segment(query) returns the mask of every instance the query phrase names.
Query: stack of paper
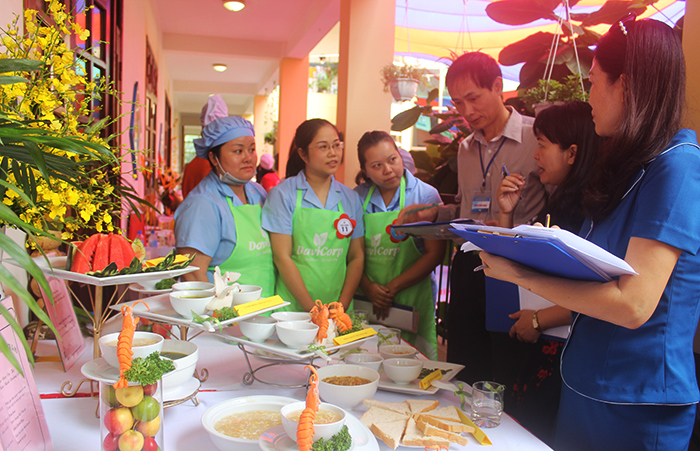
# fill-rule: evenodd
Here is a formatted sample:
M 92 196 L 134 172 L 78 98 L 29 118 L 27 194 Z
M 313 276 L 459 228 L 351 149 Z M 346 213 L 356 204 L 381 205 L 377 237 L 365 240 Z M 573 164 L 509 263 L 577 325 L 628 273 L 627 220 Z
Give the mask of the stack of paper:
M 512 229 L 488 226 L 461 224 L 453 224 L 453 231 L 471 243 L 464 244 L 461 250 L 482 249 L 490 253 L 508 258 L 540 271 L 563 277 L 583 280 L 608 281 L 615 277 L 625 274 L 637 274 L 627 262 L 592 243 L 568 231 L 561 229 L 522 225 Z

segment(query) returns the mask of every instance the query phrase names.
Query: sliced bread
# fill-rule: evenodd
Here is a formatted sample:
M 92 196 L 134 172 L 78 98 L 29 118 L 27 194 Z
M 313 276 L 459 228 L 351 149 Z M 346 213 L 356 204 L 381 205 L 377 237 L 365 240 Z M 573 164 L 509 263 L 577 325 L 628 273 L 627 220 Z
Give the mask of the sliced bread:
M 391 422 L 399 420 L 407 420 L 409 415 L 400 413 L 393 411 L 387 410 L 376 406 L 372 406 L 369 410 L 364 413 L 360 419 L 363 424 L 369 428 L 373 424 L 379 422 Z
M 433 426 L 422 420 L 419 419 L 415 421 L 418 428 L 424 435 L 429 436 L 441 437 L 446 439 L 453 443 L 457 443 L 463 446 L 467 445 L 467 439 L 458 434 Z
M 438 445 L 448 448 L 450 445 L 450 441 L 442 437 L 424 435 L 420 429 L 418 428 L 414 419 L 410 418 L 408 421 L 404 435 L 400 443 L 405 446 L 419 446 L 421 447 Z
M 370 427 L 371 432 L 378 438 L 383 441 L 386 445 L 392 449 L 396 449 L 400 444 L 408 419 L 386 422 L 379 422 L 373 423 Z
M 368 408 L 375 406 L 384 409 L 408 415 L 412 414 L 411 413 L 408 403 L 405 401 L 399 403 L 393 402 L 384 402 L 372 399 L 366 399 L 363 401 L 363 405 Z
M 456 433 L 472 433 L 476 430 L 472 427 L 467 425 L 459 422 L 450 421 L 439 418 L 433 417 L 425 413 L 414 415 L 416 422 L 423 422 L 446 431 Z
M 408 399 L 407 402 L 409 406 L 411 413 L 414 414 L 432 410 L 436 409 L 439 405 L 439 400 L 418 400 Z
M 460 422 L 461 419 L 457 410 L 455 406 L 451 405 L 446 407 L 428 411 L 422 413 L 429 415 L 433 417 L 451 421 Z

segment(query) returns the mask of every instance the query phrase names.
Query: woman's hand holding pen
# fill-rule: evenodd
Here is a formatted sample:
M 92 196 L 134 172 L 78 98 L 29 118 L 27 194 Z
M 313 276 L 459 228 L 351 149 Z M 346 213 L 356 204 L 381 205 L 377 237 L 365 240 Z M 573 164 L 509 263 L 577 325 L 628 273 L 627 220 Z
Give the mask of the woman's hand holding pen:
M 520 200 L 525 183 L 524 177 L 519 174 L 510 174 L 503 178 L 497 190 L 497 200 L 499 207 L 501 213 L 509 214 L 514 210 Z
M 399 225 L 413 223 L 422 221 L 435 222 L 438 212 L 438 206 L 434 204 L 416 204 L 405 207 L 399 214 L 396 224 Z

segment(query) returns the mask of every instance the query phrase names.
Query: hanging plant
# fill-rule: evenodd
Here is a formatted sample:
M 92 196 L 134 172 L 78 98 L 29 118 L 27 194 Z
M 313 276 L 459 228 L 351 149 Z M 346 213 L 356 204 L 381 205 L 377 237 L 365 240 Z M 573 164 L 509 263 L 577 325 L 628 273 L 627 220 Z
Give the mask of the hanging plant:
M 404 65 L 393 63 L 383 67 L 380 72 L 382 81 L 384 85 L 384 92 L 391 92 L 396 101 L 404 101 L 412 99 L 416 94 L 419 84 L 423 83 L 423 78 L 426 74 L 426 70 L 420 66 Z
M 578 74 L 580 65 L 581 77 L 587 78 L 594 54 L 589 47 L 596 44 L 601 35 L 588 28 L 595 25 L 614 23 L 629 12 L 640 14 L 646 11 L 647 7 L 659 0 L 609 0 L 598 10 L 590 13 L 570 15 L 571 23 L 561 18 L 555 11 L 562 4 L 561 0 L 504 0 L 487 4 L 486 11 L 488 16 L 495 21 L 506 25 L 521 26 L 540 19 L 561 21 L 561 34 L 557 37 L 551 32 L 538 32 L 503 48 L 498 57 L 499 64 L 506 66 L 524 63 L 520 73 L 520 90 L 526 90 L 537 86 L 545 71 L 546 64 L 552 50 L 556 48 L 551 78 L 562 82 L 567 75 Z M 569 0 L 570 7 L 576 5 L 580 0 Z

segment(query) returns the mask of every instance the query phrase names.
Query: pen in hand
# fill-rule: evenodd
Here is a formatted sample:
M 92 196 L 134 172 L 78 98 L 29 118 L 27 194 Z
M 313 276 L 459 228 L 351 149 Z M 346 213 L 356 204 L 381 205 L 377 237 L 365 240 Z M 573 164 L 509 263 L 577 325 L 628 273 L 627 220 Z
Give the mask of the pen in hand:
M 444 204 L 440 203 L 435 203 L 430 205 L 417 208 L 408 211 L 404 214 L 406 215 L 415 213 L 429 209 L 439 206 Z
M 510 174 L 505 164 L 503 164 L 502 167 L 502 172 L 503 178 L 504 178 L 510 175 Z

